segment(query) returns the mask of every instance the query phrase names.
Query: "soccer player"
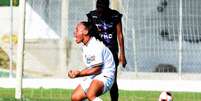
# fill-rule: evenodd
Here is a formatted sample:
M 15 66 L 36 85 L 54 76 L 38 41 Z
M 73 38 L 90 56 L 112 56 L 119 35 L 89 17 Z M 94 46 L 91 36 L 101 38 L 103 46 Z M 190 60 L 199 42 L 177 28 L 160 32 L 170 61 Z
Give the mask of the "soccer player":
M 125 67 L 127 63 L 126 61 L 124 47 L 124 42 L 122 30 L 122 25 L 121 21 L 122 15 L 118 11 L 110 9 L 109 6 L 109 0 L 97 0 L 96 5 L 96 10 L 90 11 L 87 15 L 89 23 L 90 22 L 97 27 L 99 34 L 98 32 L 97 36 L 100 36 L 106 46 L 110 49 L 113 54 L 116 66 L 115 79 L 114 83 L 110 91 L 111 99 L 113 101 L 118 101 L 118 96 L 119 96 L 118 92 L 117 77 L 117 68 L 120 63 L 123 67 Z M 120 52 L 118 53 L 119 50 L 117 49 L 120 49 Z
M 83 59 L 86 66 L 86 68 L 80 71 L 81 70 L 70 70 L 67 75 L 71 78 L 73 78 L 87 76 L 87 77 L 84 81 L 79 84 L 73 92 L 71 98 L 72 101 L 81 101 L 85 99 L 87 99 L 90 101 L 102 101 L 98 96 L 110 90 L 112 86 L 114 81 L 115 69 L 115 63 L 111 51 L 100 41 L 98 37 L 93 36 L 96 31 L 94 31 L 94 28 L 92 24 L 88 22 L 80 22 L 76 27 L 74 34 L 75 39 L 77 44 L 82 43 L 83 43 Z

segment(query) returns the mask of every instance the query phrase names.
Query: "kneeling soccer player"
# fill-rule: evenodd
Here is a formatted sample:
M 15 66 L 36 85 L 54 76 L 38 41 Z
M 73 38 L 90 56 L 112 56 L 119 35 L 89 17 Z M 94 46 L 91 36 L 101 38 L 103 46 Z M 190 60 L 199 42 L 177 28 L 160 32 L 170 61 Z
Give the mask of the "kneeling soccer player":
M 95 37 L 95 33 L 93 25 L 91 23 L 82 21 L 84 22 L 82 22 L 78 23 L 75 30 L 74 35 L 77 44 L 82 43 L 83 43 L 83 59 L 85 64 L 87 68 L 84 69 L 80 71 L 81 70 L 72 70 L 68 71 L 68 75 L 71 79 L 72 78 L 87 76 L 87 78 L 82 81 L 76 88 L 73 92 L 71 98 L 72 101 L 81 101 L 85 99 L 87 99 L 90 101 L 103 101 L 97 96 L 99 96 L 110 90 L 112 86 L 114 81 L 115 69 L 115 64 L 112 53 L 110 51 L 99 39 L 100 38 Z

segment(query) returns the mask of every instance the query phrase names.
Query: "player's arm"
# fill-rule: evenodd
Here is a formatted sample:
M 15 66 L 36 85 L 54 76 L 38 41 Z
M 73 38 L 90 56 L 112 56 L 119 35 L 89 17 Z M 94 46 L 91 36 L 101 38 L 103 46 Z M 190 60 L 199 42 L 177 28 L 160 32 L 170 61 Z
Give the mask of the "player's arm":
M 92 22 L 92 17 L 91 13 L 88 13 L 87 15 L 86 13 L 87 19 L 88 22 Z
M 120 49 L 119 60 L 119 64 L 120 62 L 123 66 L 124 68 L 127 63 L 125 56 L 124 42 L 124 39 L 122 30 L 122 26 L 121 19 L 118 24 L 116 26 L 117 32 L 117 36 Z
M 68 73 L 68 77 L 73 78 L 79 77 L 92 75 L 96 75 L 101 73 L 101 66 L 103 65 L 98 64 L 96 65 L 95 65 L 91 68 L 87 68 L 80 71 L 78 70 L 70 70 Z
M 95 65 L 91 68 L 87 68 L 81 71 L 80 70 L 79 77 L 92 75 L 96 75 L 101 73 L 101 66 L 103 65 L 98 64 L 96 65 Z

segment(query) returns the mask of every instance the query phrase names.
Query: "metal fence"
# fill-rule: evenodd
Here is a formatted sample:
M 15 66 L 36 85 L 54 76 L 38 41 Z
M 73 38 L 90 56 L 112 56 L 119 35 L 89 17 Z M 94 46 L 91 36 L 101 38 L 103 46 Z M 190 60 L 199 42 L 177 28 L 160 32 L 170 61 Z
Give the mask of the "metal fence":
M 123 7 L 122 11 L 124 14 L 124 30 L 126 45 L 126 50 L 128 61 L 128 71 L 147 72 L 169 72 L 192 73 L 200 73 L 201 71 L 200 65 L 201 61 L 199 52 L 201 48 L 200 46 L 201 16 L 201 12 L 200 7 L 201 1 L 199 0 L 139 0 L 122 0 L 122 7 Z

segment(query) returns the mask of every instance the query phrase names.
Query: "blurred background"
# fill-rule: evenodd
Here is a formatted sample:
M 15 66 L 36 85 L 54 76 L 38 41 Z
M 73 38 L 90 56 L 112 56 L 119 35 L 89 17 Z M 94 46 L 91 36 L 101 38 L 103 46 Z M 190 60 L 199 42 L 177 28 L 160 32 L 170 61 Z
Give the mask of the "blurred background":
M 123 31 L 125 42 L 126 56 L 128 63 L 126 69 L 121 69 L 121 71 L 132 72 L 139 75 L 143 73 L 154 75 L 153 73 L 163 73 L 159 75 L 168 74 L 200 74 L 201 70 L 200 65 L 201 65 L 200 52 L 201 47 L 200 45 L 201 39 L 200 35 L 201 31 L 201 0 L 182 0 L 182 3 L 178 0 L 115 0 L 111 2 L 111 7 L 117 10 L 123 14 L 122 23 L 123 21 Z M 86 15 L 89 11 L 94 10 L 96 1 L 92 0 L 89 2 L 85 0 L 67 0 L 64 5 L 62 0 L 26 0 L 27 4 L 25 10 L 26 11 L 25 18 L 25 39 L 24 62 L 24 74 L 28 77 L 64 77 L 64 73 L 70 68 L 80 68 L 82 64 L 80 47 L 74 43 L 73 34 L 76 23 L 82 20 L 87 20 Z M 20 15 L 19 10 L 19 0 L 13 0 L 13 5 L 11 8 L 8 0 L 2 0 L 0 3 L 0 10 L 1 14 L 0 19 L 1 20 L 0 27 L 0 50 L 1 54 L 0 57 L 1 61 L 0 63 L 1 71 L 15 73 L 16 65 L 16 55 L 18 38 L 19 20 Z
M 141 80 L 194 80 L 198 81 L 201 80 L 201 52 L 201 0 L 110 0 L 110 7 L 117 10 L 124 15 L 122 16 L 124 40 L 127 62 L 126 68 L 119 68 L 119 72 L 118 79 Z M 74 42 L 73 33 L 76 23 L 82 20 L 87 20 L 86 14 L 90 11 L 95 9 L 96 0 L 26 0 L 26 4 L 24 16 L 21 15 L 20 10 L 20 0 L 1 0 L 0 3 L 0 78 L 15 78 L 17 65 L 17 44 L 19 41 L 20 18 L 25 17 L 25 22 L 23 25 L 25 29 L 25 40 L 24 59 L 23 78 L 34 79 L 49 78 L 58 79 L 62 79 L 66 78 L 65 73 L 70 69 L 74 68 L 81 69 L 85 67 L 82 61 L 81 47 Z M 197 97 L 195 101 L 200 101 Z

